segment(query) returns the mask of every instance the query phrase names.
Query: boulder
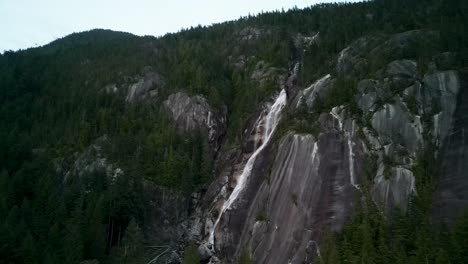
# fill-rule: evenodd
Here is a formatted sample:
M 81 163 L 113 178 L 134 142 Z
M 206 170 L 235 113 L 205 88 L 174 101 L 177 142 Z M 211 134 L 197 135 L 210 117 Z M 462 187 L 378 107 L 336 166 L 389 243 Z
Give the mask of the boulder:
M 198 253 L 201 261 L 203 262 L 207 262 L 211 258 L 213 254 L 211 250 L 210 250 L 206 244 L 201 244 L 198 248 Z

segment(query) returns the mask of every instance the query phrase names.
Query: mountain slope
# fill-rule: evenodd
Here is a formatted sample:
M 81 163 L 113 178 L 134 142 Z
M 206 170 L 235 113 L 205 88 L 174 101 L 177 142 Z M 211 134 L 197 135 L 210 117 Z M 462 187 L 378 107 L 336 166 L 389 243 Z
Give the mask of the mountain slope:
M 92 260 L 108 263 L 147 262 L 161 254 L 157 261 L 163 263 L 193 263 L 199 257 L 203 263 L 270 263 L 349 262 L 374 263 L 401 262 L 466 263 L 466 217 L 463 213 L 468 197 L 465 173 L 464 113 L 468 71 L 467 6 L 465 1 L 380 1 L 362 3 L 321 5 L 305 9 L 262 14 L 208 27 L 199 27 L 158 38 L 101 30 L 73 34 L 43 47 L 2 54 L 0 58 L 0 242 L 0 259 L 7 263 L 75 263 Z M 447 231 L 440 222 L 450 225 Z

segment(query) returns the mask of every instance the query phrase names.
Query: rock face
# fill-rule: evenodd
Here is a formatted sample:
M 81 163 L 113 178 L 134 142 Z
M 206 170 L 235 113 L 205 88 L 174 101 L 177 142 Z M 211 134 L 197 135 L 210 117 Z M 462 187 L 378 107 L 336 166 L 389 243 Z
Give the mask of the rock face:
M 239 148 L 235 151 L 221 155 L 221 172 L 205 194 L 203 205 L 196 222 L 196 231 L 200 244 L 199 251 L 205 260 L 214 263 L 236 263 L 240 255 L 249 255 L 254 263 L 312 263 L 320 254 L 320 245 L 324 231 L 328 226 L 333 231 L 340 231 L 353 208 L 353 199 L 365 191 L 370 193 L 373 200 L 388 215 L 395 207 L 406 211 L 413 195 L 418 195 L 413 170 L 418 161 L 418 155 L 428 145 L 435 146 L 434 157 L 440 159 L 442 165 L 435 214 L 440 219 L 452 218 L 468 206 L 468 178 L 465 173 L 468 168 L 468 145 L 466 141 L 468 102 L 467 81 L 460 72 L 450 69 L 454 54 L 435 54 L 432 61 L 425 70 L 411 58 L 412 50 L 422 41 L 437 41 L 439 32 L 416 30 L 389 36 L 368 36 L 357 40 L 338 54 L 336 64 L 337 74 L 353 74 L 357 79 L 356 93 L 352 100 L 357 109 L 345 104 L 336 106 L 326 112 L 318 105 L 338 83 L 334 74 L 326 74 L 301 91 L 293 81 L 280 81 L 280 87 L 287 87 L 290 94 L 286 112 L 292 119 L 304 111 L 318 119 L 305 121 L 314 123 L 316 130 L 304 133 L 286 132 L 276 141 L 266 144 L 263 134 L 265 106 L 250 120 Z M 174 118 L 188 130 L 207 119 L 186 119 L 187 113 L 202 113 L 191 106 L 194 97 L 173 94 L 172 102 L 181 101 L 172 111 Z M 258 64 L 250 78 L 260 84 L 262 80 L 278 78 L 282 73 L 271 69 L 265 64 Z M 222 207 L 239 185 L 241 181 L 244 188 L 227 207 Z M 248 166 L 250 174 L 247 180 L 238 178 Z M 367 73 L 369 63 L 378 68 L 371 74 Z M 248 163 L 254 155 L 256 161 Z M 368 184 L 361 184 L 365 178 Z
M 406 211 L 409 202 L 409 198 L 411 194 L 416 194 L 415 185 L 415 181 L 413 173 L 411 170 L 401 167 L 392 167 L 390 172 L 390 176 L 386 178 L 384 175 L 384 167 L 380 166 L 379 170 L 375 179 L 375 183 L 373 187 L 374 196 L 381 202 L 386 205 L 386 208 L 393 208 L 398 207 Z
M 397 103 L 383 105 L 383 109 L 375 112 L 372 116 L 371 123 L 373 128 L 377 132 L 382 143 L 385 145 L 393 143 L 399 144 L 407 148 L 412 153 L 416 153 L 417 149 L 421 149 L 423 143 L 422 134 L 422 126 L 418 117 L 414 117 L 410 115 L 404 105 L 400 102 L 395 102 Z
M 248 250 L 255 263 L 270 263 L 274 262 L 301 263 L 304 259 L 311 260 L 317 256 L 321 234 L 326 226 L 331 226 L 334 231 L 340 230 L 351 208 L 352 196 L 353 192 L 359 190 L 359 176 L 362 175 L 363 144 L 355 135 L 353 121 L 333 114 L 323 114 L 318 121 L 321 125 L 322 132 L 316 140 L 313 135 L 288 134 L 281 141 L 275 158 L 271 156 L 271 146 L 267 146 L 257 158 L 243 192 L 233 208 L 225 211 L 214 241 L 215 248 L 224 263 L 235 263 L 236 258 Z M 275 159 L 270 172 L 268 168 L 270 157 Z
M 71 166 L 66 166 L 65 171 L 63 171 L 65 175 L 65 180 L 69 177 L 95 177 L 95 175 L 101 173 L 106 176 L 109 180 L 109 182 L 113 182 L 116 178 L 125 173 L 117 164 L 111 163 L 104 154 L 103 148 L 108 144 L 108 138 L 105 136 L 103 136 L 94 141 L 94 143 L 88 147 L 81 153 L 75 153 L 74 158 L 73 156 L 74 161 Z M 61 166 L 60 171 L 65 169 Z
M 433 144 L 437 147 L 441 147 L 447 136 L 453 122 L 452 118 L 456 105 L 460 85 L 458 73 L 454 71 L 440 71 L 433 69 L 426 73 L 421 81 L 417 76 L 417 64 L 410 60 L 398 60 L 390 62 L 383 70 L 379 79 L 363 79 L 358 84 L 358 92 L 355 99 L 358 106 L 369 119 L 371 126 L 363 128 L 368 148 L 368 153 L 377 157 L 377 170 L 374 180 L 373 194 L 375 201 L 383 202 L 388 210 L 396 206 L 405 209 L 411 195 L 417 195 L 415 188 L 415 180 L 411 170 L 416 160 L 417 153 L 423 150 L 424 146 L 429 143 Z
M 312 44 L 316 43 L 319 38 L 320 34 L 318 31 L 316 34 L 309 36 L 304 36 L 301 34 L 300 33 L 296 35 L 296 36 L 294 39 L 294 44 L 296 48 L 304 51 L 305 50 L 311 46 Z
M 199 130 L 206 134 L 209 143 L 217 150 L 219 147 L 226 128 L 226 116 L 225 109 L 221 112 L 213 110 L 205 98 L 199 95 L 192 97 L 183 92 L 179 92 L 169 96 L 168 99 L 163 102 L 164 107 L 170 112 L 175 123 L 178 129 L 181 133 L 185 133 Z
M 423 81 L 427 88 L 425 92 L 423 100 L 425 101 L 426 105 L 434 105 L 433 107 L 435 111 L 439 111 L 433 118 L 433 135 L 438 145 L 445 140 L 453 123 L 455 109 L 457 108 L 458 94 L 460 90 L 460 82 L 458 74 L 456 71 L 445 71 L 439 72 L 440 71 L 426 75 L 423 80 Z M 458 104 L 460 108 L 463 105 Z
M 296 99 L 294 104 L 298 107 L 305 104 L 306 107 L 312 110 L 317 103 L 317 101 L 323 100 L 326 96 L 333 84 L 330 73 L 315 82 L 307 88 L 299 92 Z
M 229 195 L 224 199 L 217 199 L 211 210 L 218 213 L 211 222 L 213 222 L 213 226 L 209 233 L 207 244 L 216 248 L 226 247 L 226 251 L 232 251 L 237 243 L 240 234 L 237 232 L 226 232 L 220 235 L 218 231 L 222 226 L 224 230 L 228 224 L 230 227 L 232 222 L 235 226 L 229 230 L 234 231 L 241 227 L 245 219 L 245 215 L 248 209 L 248 204 L 244 203 L 251 201 L 245 198 L 256 193 L 255 189 L 258 185 L 259 180 L 254 175 L 257 165 L 264 162 L 261 158 L 267 152 L 270 145 L 269 143 L 280 119 L 282 111 L 287 102 L 287 95 L 285 90 L 282 90 L 275 100 L 273 104 L 267 104 L 255 122 L 253 132 L 255 146 L 252 153 L 243 153 L 241 161 L 237 164 L 241 166 L 240 170 L 234 168 L 235 174 L 229 175 L 236 181 Z M 237 198 L 242 197 L 242 199 Z
M 359 174 L 361 168 L 357 167 L 363 150 L 356 146 L 351 138 L 352 144 L 348 144 L 346 135 L 340 129 L 338 121 L 330 115 L 325 115 L 321 117 L 325 132 L 320 134 L 319 138 L 315 139 L 312 135 L 288 134 L 281 140 L 271 173 L 268 179 L 263 181 L 251 203 L 245 227 L 242 231 L 241 243 L 237 251 L 238 256 L 244 248 L 250 248 L 254 263 L 299 263 L 308 262 L 317 256 L 319 239 L 326 226 L 330 226 L 335 232 L 340 230 L 351 208 L 352 194 L 356 189 L 353 174 Z M 355 149 L 350 150 L 349 146 Z
M 259 38 L 264 34 L 269 34 L 269 32 L 259 28 L 253 27 L 246 27 L 241 30 L 238 33 L 240 41 L 246 42 L 251 41 L 253 41 Z
M 139 77 L 135 82 L 129 85 L 127 94 L 126 101 L 130 103 L 149 97 L 154 97 L 158 95 L 158 90 L 163 84 L 162 78 L 158 73 L 154 72 L 149 68 L 146 68 L 143 77 Z
M 448 136 L 444 142 L 441 158 L 441 172 L 435 197 L 435 210 L 436 221 L 442 221 L 452 225 L 454 220 L 463 213 L 463 211 L 468 205 L 468 176 L 467 178 L 468 165 L 468 89 L 466 77 L 461 83 L 460 93 L 453 117 L 453 124 L 447 132 Z M 449 89 L 453 89 L 453 86 L 444 86 Z M 441 128 L 446 128 L 440 125 Z

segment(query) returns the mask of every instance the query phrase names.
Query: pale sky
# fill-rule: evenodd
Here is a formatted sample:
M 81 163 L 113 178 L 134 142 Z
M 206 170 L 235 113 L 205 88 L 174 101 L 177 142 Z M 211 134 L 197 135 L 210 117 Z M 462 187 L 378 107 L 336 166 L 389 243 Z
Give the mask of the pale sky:
M 0 0 L 0 53 L 6 50 L 14 50 L 43 45 L 74 32 L 79 32 L 96 28 L 101 28 L 128 32 L 138 35 L 149 35 L 160 36 L 170 32 L 177 32 L 182 28 L 186 28 L 200 24 L 205 25 L 231 20 L 250 14 L 256 14 L 262 11 L 271 11 L 283 8 L 287 10 L 295 6 L 302 8 L 318 3 L 333 2 L 340 2 L 340 0 L 168 0 L 50 0 Z

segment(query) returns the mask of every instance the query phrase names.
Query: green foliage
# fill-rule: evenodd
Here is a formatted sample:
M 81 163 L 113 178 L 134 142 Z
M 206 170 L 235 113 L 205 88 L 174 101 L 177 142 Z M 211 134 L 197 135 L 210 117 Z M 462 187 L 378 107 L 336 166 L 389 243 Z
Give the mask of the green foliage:
M 466 239 L 468 222 L 468 212 L 461 218 L 452 230 L 442 228 L 438 232 L 434 232 L 435 228 L 431 221 L 432 178 L 433 168 L 432 152 L 428 146 L 418 157 L 414 170 L 416 179 L 418 195 L 413 197 L 407 212 L 396 209 L 386 216 L 373 201 L 366 189 L 362 189 L 362 197 L 357 198 L 354 203 L 355 208 L 353 216 L 348 220 L 340 234 L 332 235 L 326 232 L 323 239 L 321 255 L 323 263 L 467 263 L 466 249 L 468 244 Z
M 123 258 L 125 263 L 127 259 L 132 259 L 136 258 L 142 254 L 143 248 L 143 244 L 144 240 L 142 232 L 140 228 L 136 222 L 134 218 L 132 218 L 129 223 L 125 232 L 124 237 L 122 241 L 123 246 L 122 252 Z
M 339 258 L 338 252 L 335 245 L 334 240 L 333 234 L 329 228 L 327 228 L 324 233 L 323 238 L 324 236 L 323 241 L 320 253 L 319 263 L 324 264 L 336 264 L 340 263 Z
M 292 201 L 295 206 L 299 205 L 298 204 L 298 197 L 296 193 L 293 193 L 291 196 Z
M 357 83 L 355 79 L 352 77 L 339 76 L 332 86 L 330 90 L 325 96 L 325 99 L 317 100 L 317 108 L 318 108 L 317 112 L 330 112 L 333 107 L 343 105 L 347 106 L 351 106 L 350 109 L 353 110 L 354 102 L 354 95 L 355 97 Z
M 252 261 L 249 253 L 247 252 L 249 251 L 244 250 L 243 251 L 239 259 L 239 264 L 252 264 Z
M 403 98 L 405 103 L 409 110 L 413 115 L 417 115 L 418 114 L 417 103 L 416 97 L 412 96 L 408 96 Z
M 198 247 L 194 244 L 192 244 L 184 250 L 183 258 L 182 260 L 182 264 L 199 264 L 200 262 L 200 260 L 197 248 Z
M 258 212 L 255 219 L 257 221 L 262 221 L 260 222 L 268 221 L 268 216 L 266 212 L 267 211 L 262 210 Z
M 384 171 L 383 172 L 385 179 L 390 179 L 391 175 L 391 169 L 396 165 L 394 161 L 390 155 L 384 155 L 383 158 Z
M 306 108 L 302 108 L 293 113 L 286 112 L 278 125 L 278 126 L 274 135 L 274 141 L 277 141 L 283 136 L 290 131 L 294 131 L 296 133 L 300 133 L 311 134 L 317 139 L 319 135 L 320 131 L 320 125 L 319 118 L 320 114 L 316 113 L 312 113 L 308 112 Z
M 143 223 L 144 209 L 143 182 L 147 181 L 187 194 L 212 179 L 214 153 L 203 135 L 179 136 L 173 123 L 161 109 L 162 101 L 170 94 L 180 90 L 205 96 L 213 107 L 228 111 L 227 145 L 236 144 L 241 138 L 246 124 L 260 104 L 277 91 L 277 80 L 266 80 L 263 85 L 251 78 L 257 63 L 262 60 L 272 67 L 286 69 L 293 63 L 301 61 L 302 65 L 297 86 L 303 87 L 327 73 L 335 74 L 337 53 L 359 37 L 369 34 L 385 35 L 423 28 L 439 30 L 441 39 L 431 44 L 421 39 L 412 44 L 413 49 L 402 57 L 418 60 L 422 73 L 435 52 L 455 52 L 458 58 L 451 67 L 462 68 L 468 64 L 468 41 L 466 13 L 468 2 L 461 0 L 446 1 L 430 0 L 378 0 L 349 4 L 324 4 L 300 10 L 270 12 L 208 27 L 198 27 L 161 37 L 138 37 L 127 33 L 98 30 L 73 34 L 43 47 L 14 52 L 6 52 L 0 56 L 0 261 L 7 263 L 78 263 L 84 260 L 119 262 L 122 248 L 132 249 L 134 245 L 128 240 L 142 241 L 136 223 Z M 418 196 L 411 205 L 411 214 L 392 217 L 391 230 L 385 230 L 382 218 L 367 200 L 339 238 L 337 248 L 341 262 L 382 263 L 430 260 L 439 263 L 466 263 L 466 220 L 445 236 L 446 246 L 435 246 L 439 238 L 434 239 L 428 217 L 432 181 L 430 175 L 432 161 L 422 155 L 415 167 Z M 318 112 L 330 110 L 332 106 L 345 105 L 354 113 L 358 111 L 352 99 L 356 91 L 356 80 L 379 67 L 366 61 L 363 67 L 349 76 L 339 76 Z M 163 77 L 164 84 L 158 87 L 158 96 L 132 104 L 125 101 L 126 89 L 148 66 Z M 78 156 L 90 149 L 93 144 L 101 148 L 100 156 L 112 164 L 117 164 L 124 173 L 114 178 L 108 176 L 105 170 L 77 173 L 72 169 Z M 319 131 L 318 114 L 303 113 L 284 118 L 275 136 L 283 134 L 292 127 L 300 133 L 311 133 L 317 138 Z M 297 35 L 312 36 L 319 32 L 320 39 L 306 49 L 296 48 L 293 40 Z M 249 28 L 259 30 L 260 34 L 249 39 L 242 32 Z M 335 249 L 330 245 L 326 262 L 336 262 Z M 114 82 L 119 89 L 114 93 L 109 93 L 103 88 Z M 362 122 L 370 127 L 368 118 Z

